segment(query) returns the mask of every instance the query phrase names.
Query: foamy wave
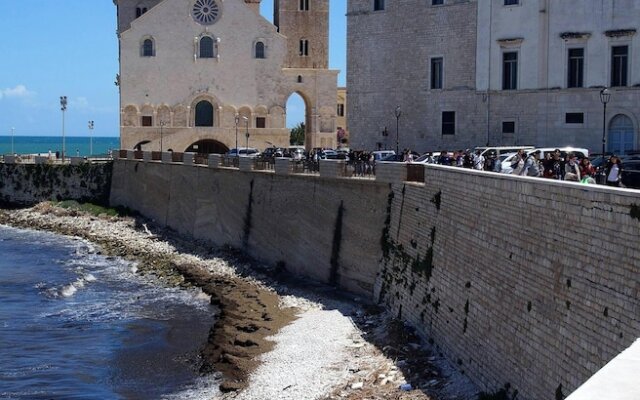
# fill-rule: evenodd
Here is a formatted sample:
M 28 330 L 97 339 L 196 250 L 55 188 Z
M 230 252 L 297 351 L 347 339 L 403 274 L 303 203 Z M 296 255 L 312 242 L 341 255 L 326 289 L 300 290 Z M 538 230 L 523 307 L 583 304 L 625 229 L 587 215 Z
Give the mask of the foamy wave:
M 75 287 L 73 283 L 63 287 L 59 292 L 60 296 L 65 297 L 70 297 L 74 295 L 77 291 L 76 285 Z
M 177 393 L 163 396 L 161 400 L 191 400 L 212 399 L 217 398 L 222 393 L 219 391 L 220 377 L 215 375 L 199 378 L 195 383 Z

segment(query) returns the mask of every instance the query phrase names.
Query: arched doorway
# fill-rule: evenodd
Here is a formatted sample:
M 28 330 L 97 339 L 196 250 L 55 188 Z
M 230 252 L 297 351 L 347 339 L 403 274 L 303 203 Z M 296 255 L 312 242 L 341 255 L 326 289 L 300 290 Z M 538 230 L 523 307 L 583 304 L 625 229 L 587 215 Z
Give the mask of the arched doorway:
M 294 92 L 289 97 L 286 103 L 286 126 L 290 131 L 290 139 L 289 143 L 292 145 L 302 145 L 306 146 L 311 143 L 308 133 L 310 128 L 309 108 L 304 98 L 298 93 Z
M 228 152 L 229 148 L 222 143 L 215 140 L 205 139 L 206 140 L 201 140 L 190 145 L 184 152 L 191 152 L 201 154 L 223 154 Z
M 213 106 L 209 101 L 203 100 L 198 102 L 195 109 L 195 127 L 214 127 L 214 116 L 213 118 L 214 111 Z
M 610 121 L 608 139 L 608 151 L 617 154 L 626 154 L 627 151 L 633 150 L 634 146 L 634 128 L 632 120 L 627 116 L 622 114 L 618 114 Z

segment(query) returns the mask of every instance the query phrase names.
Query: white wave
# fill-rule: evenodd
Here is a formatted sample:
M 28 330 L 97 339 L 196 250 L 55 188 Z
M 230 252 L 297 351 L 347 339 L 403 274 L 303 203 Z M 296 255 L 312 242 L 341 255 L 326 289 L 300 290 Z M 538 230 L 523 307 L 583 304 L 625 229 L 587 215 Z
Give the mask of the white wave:
M 198 379 L 194 384 L 187 387 L 176 393 L 163 396 L 161 400 L 190 400 L 213 399 L 217 399 L 221 394 L 219 389 L 220 379 L 216 374 L 211 376 L 198 378 Z
M 70 297 L 74 295 L 77 291 L 77 289 L 74 285 L 73 283 L 68 285 L 67 285 L 62 288 L 59 293 L 62 297 Z
M 85 281 L 90 282 L 94 282 L 98 279 L 92 274 L 89 273 L 84 276 Z

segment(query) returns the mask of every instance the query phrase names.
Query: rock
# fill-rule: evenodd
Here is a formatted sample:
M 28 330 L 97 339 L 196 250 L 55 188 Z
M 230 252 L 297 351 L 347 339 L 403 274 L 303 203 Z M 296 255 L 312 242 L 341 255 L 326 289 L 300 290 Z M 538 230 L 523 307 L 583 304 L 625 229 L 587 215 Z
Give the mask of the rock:
M 409 391 L 413 390 L 413 388 L 411 384 L 408 383 L 400 385 L 400 390 L 405 391 Z
M 356 382 L 358 383 L 354 383 L 351 385 L 351 389 L 362 389 L 364 384 L 362 383 L 364 382 Z

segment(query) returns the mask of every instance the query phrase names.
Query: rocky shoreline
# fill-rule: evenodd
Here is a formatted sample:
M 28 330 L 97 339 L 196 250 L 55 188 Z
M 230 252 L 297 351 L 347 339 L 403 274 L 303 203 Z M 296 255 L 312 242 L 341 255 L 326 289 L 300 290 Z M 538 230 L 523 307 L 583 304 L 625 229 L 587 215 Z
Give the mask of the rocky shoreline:
M 140 273 L 153 275 L 166 286 L 199 286 L 220 310 L 219 318 L 211 329 L 208 340 L 202 350 L 202 373 L 218 372 L 222 374 L 221 390 L 225 399 L 386 399 L 475 399 L 478 391 L 431 348 L 379 310 L 326 286 L 289 277 L 284 271 L 255 263 L 232 250 L 213 249 L 206 244 L 183 238 L 172 231 L 156 227 L 141 217 L 110 217 L 106 215 L 95 216 L 75 209 L 64 209 L 47 202 L 28 209 L 0 210 L 0 224 L 23 228 L 44 230 L 85 239 L 99 245 L 103 253 L 136 262 Z M 309 340 L 308 347 L 289 352 L 292 347 Z M 311 338 L 316 336 L 326 339 L 314 348 Z M 310 375 L 296 375 L 295 368 L 308 371 Z

